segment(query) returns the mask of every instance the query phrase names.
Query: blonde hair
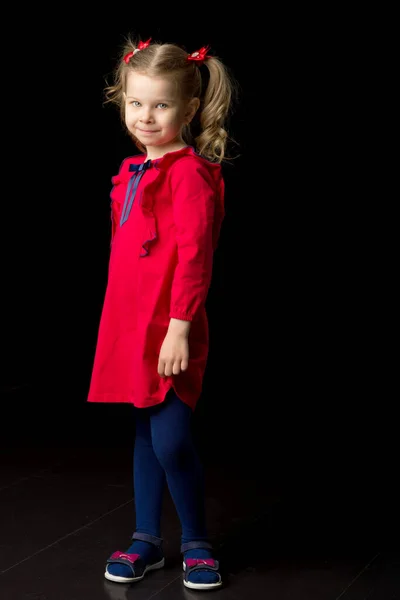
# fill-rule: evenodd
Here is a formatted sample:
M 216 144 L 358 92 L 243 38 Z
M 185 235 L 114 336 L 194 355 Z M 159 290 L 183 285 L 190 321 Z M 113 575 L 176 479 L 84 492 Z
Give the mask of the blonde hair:
M 214 56 L 208 56 L 203 63 L 188 60 L 189 55 L 185 50 L 174 44 L 153 43 L 142 50 L 138 50 L 138 44 L 129 37 L 122 50 L 121 56 L 114 73 L 114 83 L 105 88 L 105 94 L 106 102 L 111 102 L 119 106 L 122 119 L 124 123 L 125 104 L 124 95 L 126 87 L 127 75 L 129 71 L 144 73 L 149 76 L 166 76 L 174 78 L 182 94 L 185 99 L 200 98 L 200 107 L 196 116 L 200 132 L 195 138 L 190 125 L 185 126 L 183 132 L 184 141 L 190 145 L 194 145 L 197 152 L 211 161 L 220 163 L 227 158 L 226 149 L 229 137 L 225 128 L 227 119 L 230 114 L 236 88 L 236 83 L 221 60 Z M 203 83 L 200 68 L 201 64 L 207 66 L 209 78 L 205 86 Z M 132 136 L 137 146 L 142 151 L 146 150 L 136 138 Z M 128 60 L 128 53 L 133 53 Z

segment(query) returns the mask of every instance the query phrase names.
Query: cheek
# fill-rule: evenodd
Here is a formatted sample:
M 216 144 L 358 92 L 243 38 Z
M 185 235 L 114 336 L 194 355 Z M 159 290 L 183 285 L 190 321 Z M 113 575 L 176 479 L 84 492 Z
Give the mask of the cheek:
M 129 105 L 125 107 L 125 120 L 128 122 L 133 122 L 134 120 L 134 113 L 131 107 Z
M 165 124 L 167 127 L 175 129 L 180 127 L 182 122 L 180 115 L 176 114 L 172 116 L 171 116 L 167 119 L 165 119 Z

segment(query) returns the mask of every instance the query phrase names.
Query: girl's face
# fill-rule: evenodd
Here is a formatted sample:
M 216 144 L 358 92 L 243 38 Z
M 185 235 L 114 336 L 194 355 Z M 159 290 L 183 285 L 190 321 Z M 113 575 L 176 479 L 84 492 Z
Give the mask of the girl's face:
M 171 78 L 161 77 L 150 77 L 144 74 L 130 71 L 127 76 L 127 82 L 125 98 L 125 122 L 129 131 L 146 147 L 148 158 L 158 158 L 167 152 L 175 150 L 185 145 L 182 138 L 182 130 L 184 125 L 190 123 L 199 105 L 199 101 L 195 98 L 185 102 L 179 93 L 179 86 Z

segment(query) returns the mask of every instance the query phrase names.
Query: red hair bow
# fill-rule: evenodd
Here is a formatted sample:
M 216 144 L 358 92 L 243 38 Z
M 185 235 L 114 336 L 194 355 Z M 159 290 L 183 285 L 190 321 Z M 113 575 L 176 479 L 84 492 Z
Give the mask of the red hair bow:
M 209 46 L 205 46 L 200 49 L 199 50 L 192 53 L 187 57 L 187 60 L 191 61 L 200 62 L 204 61 L 207 57 L 207 54 L 210 49 L 210 47 Z
M 145 42 L 140 41 L 136 49 L 126 54 L 124 58 L 125 63 L 128 64 L 130 60 L 136 53 L 137 52 L 146 48 L 150 45 L 151 38 L 150 38 Z

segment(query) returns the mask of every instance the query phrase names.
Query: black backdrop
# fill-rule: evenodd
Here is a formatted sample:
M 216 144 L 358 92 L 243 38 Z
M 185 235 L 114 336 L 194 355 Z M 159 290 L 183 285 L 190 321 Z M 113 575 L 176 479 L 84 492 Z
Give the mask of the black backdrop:
M 44 15 L 26 12 L 16 20 L 17 41 L 3 53 L 3 157 L 1 373 L 2 440 L 31 447 L 46 444 L 124 444 L 130 435 L 126 407 L 88 406 L 86 398 L 106 280 L 110 233 L 109 198 L 111 179 L 125 156 L 136 152 L 120 123 L 116 109 L 102 106 L 105 78 L 111 74 L 124 35 L 131 32 L 165 42 L 177 42 L 192 51 L 206 44 L 228 65 L 240 85 L 239 101 L 230 126 L 239 157 L 225 168 L 227 214 L 215 260 L 214 277 L 208 301 L 211 335 L 210 359 L 196 423 L 205 447 L 242 462 L 259 465 L 262 478 L 273 474 L 296 488 L 327 486 L 328 492 L 347 489 L 346 496 L 365 501 L 366 489 L 382 490 L 384 463 L 392 450 L 377 440 L 390 440 L 390 422 L 381 406 L 386 395 L 365 317 L 370 250 L 359 224 L 359 213 L 342 181 L 341 155 L 347 144 L 334 136 L 338 120 L 336 99 L 344 92 L 334 82 L 337 68 L 323 42 L 328 33 L 327 21 L 311 25 L 305 15 L 271 12 L 262 23 L 254 14 L 209 14 L 209 8 L 195 6 L 196 17 L 179 26 L 170 14 L 144 17 L 134 8 L 131 15 L 97 14 L 94 22 L 84 21 L 77 9 L 45 22 Z

